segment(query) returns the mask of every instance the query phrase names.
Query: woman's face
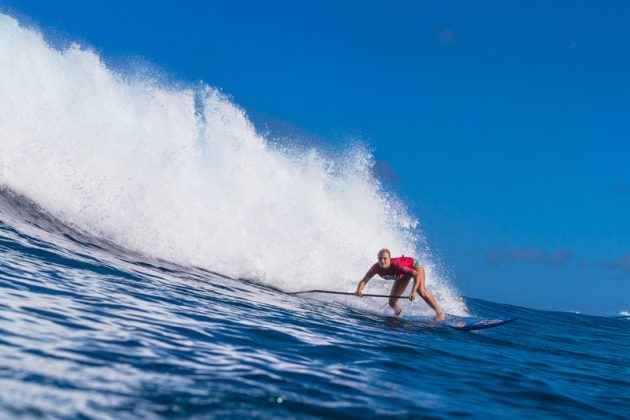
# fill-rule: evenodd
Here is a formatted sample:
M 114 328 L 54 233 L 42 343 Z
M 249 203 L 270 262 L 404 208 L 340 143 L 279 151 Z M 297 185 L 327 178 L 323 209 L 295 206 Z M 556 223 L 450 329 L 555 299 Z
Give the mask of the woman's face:
M 391 260 L 391 256 L 388 253 L 384 252 L 378 255 L 378 263 L 380 267 L 385 268 L 389 268 Z

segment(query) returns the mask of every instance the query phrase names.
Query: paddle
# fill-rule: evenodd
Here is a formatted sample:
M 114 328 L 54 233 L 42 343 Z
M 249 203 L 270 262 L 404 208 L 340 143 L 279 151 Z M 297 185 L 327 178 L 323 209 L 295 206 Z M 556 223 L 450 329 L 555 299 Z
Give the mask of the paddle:
M 343 292 L 324 290 L 308 290 L 306 291 L 290 292 L 286 294 L 293 295 L 309 293 L 323 293 L 327 294 L 348 295 L 357 295 L 353 292 Z M 361 297 L 368 297 L 391 298 L 401 298 L 405 299 L 409 296 L 393 296 L 381 294 L 368 294 L 364 293 Z

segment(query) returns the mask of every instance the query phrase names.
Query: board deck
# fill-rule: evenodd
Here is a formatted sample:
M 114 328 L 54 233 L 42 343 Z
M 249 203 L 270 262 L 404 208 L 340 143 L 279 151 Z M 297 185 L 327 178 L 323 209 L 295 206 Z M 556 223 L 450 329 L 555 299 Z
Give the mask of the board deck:
M 404 316 L 403 318 L 405 321 L 421 323 L 432 325 L 440 325 L 463 331 L 469 331 L 493 328 L 510 323 L 518 318 L 499 318 L 467 317 L 460 317 L 452 315 L 446 315 L 446 319 L 442 321 L 436 321 L 434 317 L 424 316 Z

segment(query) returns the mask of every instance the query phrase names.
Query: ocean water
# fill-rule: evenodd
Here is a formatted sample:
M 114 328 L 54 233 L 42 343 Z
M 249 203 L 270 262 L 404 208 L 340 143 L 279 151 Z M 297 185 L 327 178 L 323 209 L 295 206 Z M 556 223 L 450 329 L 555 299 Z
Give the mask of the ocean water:
M 90 239 L 40 212 L 30 202 L 5 190 L 0 198 L 0 418 L 197 418 L 217 417 L 274 418 L 360 417 L 487 418 L 629 418 L 630 320 L 536 310 L 471 299 L 465 300 L 469 312 L 483 316 L 519 317 L 515 323 L 474 333 L 406 322 L 351 304 L 359 298 L 294 297 L 272 287 L 192 267 L 180 266 L 144 257 L 106 242 Z
M 306 147 L 289 139 L 268 138 L 258 132 L 243 109 L 213 87 L 152 80 L 140 66 L 114 71 L 93 51 L 81 45 L 51 46 L 36 28 L 26 28 L 10 16 L 0 15 L 0 368 L 0 418 L 56 418 L 373 417 L 628 418 L 630 414 L 630 320 L 528 309 L 462 297 L 424 240 L 416 217 L 373 176 L 373 158 L 358 138 L 334 153 Z M 428 271 L 427 285 L 448 314 L 519 318 L 516 322 L 495 329 L 469 333 L 392 318 L 383 300 L 329 295 L 290 296 L 287 292 L 308 289 L 351 291 L 384 245 L 396 253 L 420 257 Z M 404 302 L 405 314 L 428 315 L 432 312 L 421 302 Z M 373 279 L 366 292 L 387 293 L 389 283 Z

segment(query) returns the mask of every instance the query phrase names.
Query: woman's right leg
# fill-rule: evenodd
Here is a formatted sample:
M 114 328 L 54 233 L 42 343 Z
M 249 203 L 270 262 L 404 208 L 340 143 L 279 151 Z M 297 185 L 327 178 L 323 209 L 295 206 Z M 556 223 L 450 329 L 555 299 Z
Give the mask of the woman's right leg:
M 405 277 L 395 280 L 390 292 L 390 296 L 395 296 L 399 296 L 403 294 L 408 285 L 411 278 L 410 276 L 405 276 Z M 390 307 L 394 310 L 396 316 L 399 316 L 402 312 L 402 308 L 399 302 L 400 298 L 392 298 L 390 297 L 389 302 Z

